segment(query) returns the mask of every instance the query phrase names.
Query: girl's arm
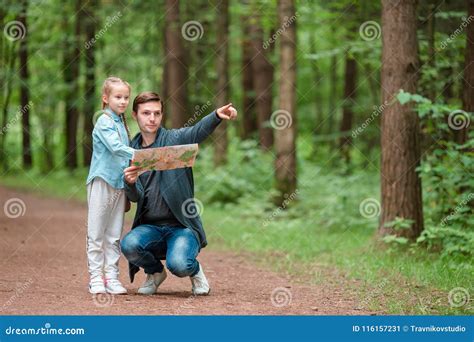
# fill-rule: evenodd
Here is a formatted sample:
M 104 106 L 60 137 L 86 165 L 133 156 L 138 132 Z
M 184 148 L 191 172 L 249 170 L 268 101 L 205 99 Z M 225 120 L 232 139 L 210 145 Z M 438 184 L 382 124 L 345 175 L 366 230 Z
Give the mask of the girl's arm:
M 133 159 L 134 153 L 134 149 L 128 146 L 121 141 L 119 134 L 116 129 L 115 125 L 112 119 L 104 115 L 102 115 L 98 120 L 94 129 L 97 135 L 100 140 L 112 154 L 129 159 Z

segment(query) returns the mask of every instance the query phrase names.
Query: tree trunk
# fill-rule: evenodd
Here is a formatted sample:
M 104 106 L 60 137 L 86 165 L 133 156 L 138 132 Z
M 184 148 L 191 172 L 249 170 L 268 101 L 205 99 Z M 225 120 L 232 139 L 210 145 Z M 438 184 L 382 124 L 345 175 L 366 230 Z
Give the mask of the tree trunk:
M 427 63 L 430 68 L 435 68 L 435 23 L 436 7 L 433 3 L 429 5 L 428 22 L 427 21 L 428 28 L 428 63 Z M 428 98 L 434 102 L 436 95 L 435 80 L 431 80 L 434 81 L 430 85 L 428 91 Z
M 329 108 L 329 112 L 327 128 L 327 133 L 330 134 L 335 132 L 334 126 L 335 118 L 337 118 L 337 108 L 336 99 L 338 98 L 337 91 L 337 55 L 335 54 L 331 57 L 330 68 L 330 85 Z
M 28 62 L 28 34 L 25 34 L 25 37 L 20 40 L 19 54 L 20 66 L 20 77 L 21 81 L 20 86 L 20 101 L 22 117 L 22 150 L 23 168 L 32 168 L 32 159 L 30 127 L 30 114 L 29 110 L 30 106 L 29 91 L 28 85 L 29 81 Z M 21 12 L 19 16 L 19 20 L 24 28 L 25 32 L 28 32 L 27 19 L 28 0 L 23 0 Z
M 162 28 L 163 36 L 163 45 L 164 57 L 164 61 L 161 84 L 161 92 L 159 93 L 161 98 L 163 116 L 161 125 L 166 127 L 168 116 L 166 113 L 167 106 L 166 105 L 169 93 L 169 84 L 168 77 L 169 73 L 168 52 L 168 46 L 166 37 L 167 35 L 166 24 Z
M 243 32 L 242 43 L 242 78 L 243 100 L 242 122 L 241 139 L 249 139 L 254 132 L 257 131 L 258 127 L 255 109 L 255 93 L 253 81 L 252 63 L 252 50 L 250 36 L 249 17 L 245 15 L 241 17 L 241 23 Z
M 263 30 L 261 26 L 260 18 L 258 14 L 254 14 L 251 18 L 250 32 L 252 52 L 252 59 L 251 63 L 253 76 L 253 82 L 256 94 L 256 104 L 259 138 L 260 147 L 264 150 L 268 150 L 272 148 L 273 144 L 273 132 L 271 127 L 268 123 L 272 114 L 272 95 L 273 73 L 273 67 L 263 48 Z
M 310 60 L 312 75 L 312 79 L 314 83 L 312 91 L 313 97 L 315 104 L 314 108 L 315 110 L 315 122 L 313 132 L 314 136 L 323 132 L 324 120 L 323 113 L 322 98 L 320 89 L 323 78 L 322 77 L 320 68 L 318 64 L 317 60 Z M 316 50 L 316 36 L 313 31 L 308 37 L 309 41 L 309 50 L 310 54 L 315 55 L 317 51 Z
M 85 88 L 84 119 L 84 130 L 83 153 L 83 162 L 84 166 L 89 166 L 91 162 L 92 152 L 92 141 L 93 121 L 93 117 L 95 110 L 97 101 L 95 96 L 96 92 L 95 79 L 95 44 L 91 44 L 85 51 L 85 67 L 86 71 Z M 84 18 L 84 28 L 87 43 L 94 38 L 96 30 L 96 20 L 97 0 L 92 0 L 86 4 L 83 10 Z
M 226 104 L 229 99 L 229 94 L 228 57 L 228 31 L 229 25 L 228 0 L 217 0 L 217 54 L 217 76 L 218 74 L 216 94 L 217 92 L 216 101 L 217 107 L 220 107 Z M 227 124 L 224 119 L 216 129 L 214 133 L 214 144 L 215 148 L 214 157 L 214 163 L 216 167 L 224 164 L 227 162 L 227 150 L 228 146 L 227 129 Z
M 286 198 L 294 193 L 297 184 L 296 167 L 296 76 L 296 21 L 289 21 L 295 14 L 294 0 L 280 0 L 278 4 L 279 19 L 281 27 L 287 22 L 287 28 L 282 33 L 280 37 L 280 61 L 279 108 L 279 118 L 274 118 L 275 134 L 275 150 L 276 154 L 275 167 L 276 185 L 279 195 L 276 199 L 276 204 L 281 205 Z
M 402 105 L 395 101 L 386 107 L 382 115 L 381 158 L 381 183 L 382 207 L 379 231 L 381 235 L 395 234 L 413 239 L 420 235 L 423 227 L 421 180 L 414 169 L 420 164 L 419 119 L 411 104 Z M 416 93 L 417 73 L 419 66 L 417 37 L 416 32 L 416 0 L 401 0 L 395 3 L 389 0 L 382 0 L 382 82 L 381 86 L 382 96 L 382 103 L 390 103 L 401 89 L 411 93 Z M 384 226 L 398 217 L 414 221 L 410 229 L 396 230 Z
M 171 117 L 171 123 L 173 128 L 180 128 L 185 124 L 188 118 L 187 112 L 188 108 L 187 87 L 187 69 L 184 49 L 182 39 L 179 11 L 179 0 L 166 0 L 166 24 L 167 64 L 168 94 L 166 114 Z
M 4 44 L 5 35 L 2 35 L 0 39 L 1 46 L 0 49 L 0 67 L 3 71 L 0 75 L 0 84 L 4 85 L 1 91 L 2 97 L 0 97 L 2 118 L 1 121 L 0 148 L 0 162 L 4 170 L 8 170 L 8 165 L 7 154 L 5 148 L 6 137 L 8 132 L 8 111 L 12 93 L 13 85 L 12 78 L 13 72 L 17 58 L 16 44 L 10 44 L 10 49 L 8 49 L 8 45 Z M 3 24 L 6 13 L 2 7 L 0 7 L 0 27 L 3 27 Z
M 466 26 L 466 37 L 465 60 L 463 90 L 463 109 L 466 113 L 467 117 L 463 117 L 463 121 L 461 125 L 462 129 L 455 130 L 455 141 L 459 144 L 464 144 L 467 140 L 470 127 L 473 123 L 469 123 L 468 118 L 472 117 L 472 113 L 474 112 L 474 43 L 474 28 L 472 24 Z M 474 0 L 467 0 L 468 8 L 468 18 L 474 15 Z
M 65 126 L 66 148 L 65 155 L 66 167 L 71 170 L 77 168 L 78 164 L 77 159 L 77 131 L 79 115 L 78 103 L 79 87 L 78 83 L 80 58 L 80 21 L 78 17 L 81 7 L 81 0 L 76 0 L 74 22 L 75 24 L 73 36 L 65 35 L 65 44 L 63 65 L 64 75 L 64 80 L 66 87 L 65 105 L 66 111 Z M 65 25 L 66 30 L 68 26 L 66 20 Z
M 348 165 L 350 162 L 350 150 L 352 139 L 350 132 L 352 128 L 353 116 L 353 108 L 356 95 L 357 64 L 354 58 L 350 57 L 349 52 L 346 53 L 345 72 L 345 84 L 344 88 L 343 111 L 340 127 L 340 132 L 342 135 L 339 142 L 339 146 L 342 157 Z

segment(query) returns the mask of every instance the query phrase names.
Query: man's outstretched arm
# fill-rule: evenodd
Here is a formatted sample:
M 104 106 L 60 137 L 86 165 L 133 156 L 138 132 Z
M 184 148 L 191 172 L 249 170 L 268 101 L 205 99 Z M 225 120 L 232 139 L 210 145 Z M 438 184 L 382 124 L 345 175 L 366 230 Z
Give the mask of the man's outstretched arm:
M 237 116 L 237 110 L 232 106 L 232 102 L 228 104 L 219 108 L 206 116 L 196 124 L 194 126 L 188 127 L 172 130 L 171 134 L 175 136 L 177 144 L 188 144 L 199 143 L 208 137 L 212 133 L 222 120 L 234 120 Z

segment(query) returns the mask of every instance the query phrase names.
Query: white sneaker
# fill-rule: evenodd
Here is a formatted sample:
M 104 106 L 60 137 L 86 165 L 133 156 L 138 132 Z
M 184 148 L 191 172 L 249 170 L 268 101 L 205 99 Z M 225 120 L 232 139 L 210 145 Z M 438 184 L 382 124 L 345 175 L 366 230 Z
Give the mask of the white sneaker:
M 161 273 L 147 274 L 147 276 L 146 280 L 142 286 L 138 289 L 138 293 L 140 294 L 147 295 L 151 295 L 155 294 L 158 288 L 161 284 L 167 277 L 167 274 L 165 268 Z
M 190 277 L 192 284 L 192 291 L 194 295 L 207 295 L 210 293 L 210 289 L 209 284 L 205 275 L 202 269 L 201 265 L 198 273 L 194 276 Z
M 105 285 L 106 292 L 110 294 L 118 294 L 116 295 L 122 294 L 126 294 L 127 292 L 126 288 L 123 286 L 119 280 L 115 278 L 111 278 L 106 280 Z
M 99 276 L 97 277 L 91 278 L 90 282 L 89 283 L 89 292 L 92 294 L 101 294 L 106 293 L 106 291 L 103 279 L 101 276 Z

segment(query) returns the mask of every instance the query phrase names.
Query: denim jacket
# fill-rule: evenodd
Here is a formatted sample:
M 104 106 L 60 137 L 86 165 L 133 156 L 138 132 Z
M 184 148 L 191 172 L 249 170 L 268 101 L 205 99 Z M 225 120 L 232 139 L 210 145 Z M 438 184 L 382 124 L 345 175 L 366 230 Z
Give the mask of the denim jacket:
M 123 175 L 123 170 L 129 166 L 129 160 L 134 158 L 134 149 L 130 147 L 126 130 L 124 125 L 120 117 L 110 109 L 105 110 L 111 115 L 102 114 L 98 119 L 92 132 L 93 142 L 93 151 L 90 169 L 86 184 L 89 184 L 96 176 L 101 178 L 114 188 L 119 189 L 123 189 L 125 185 Z

